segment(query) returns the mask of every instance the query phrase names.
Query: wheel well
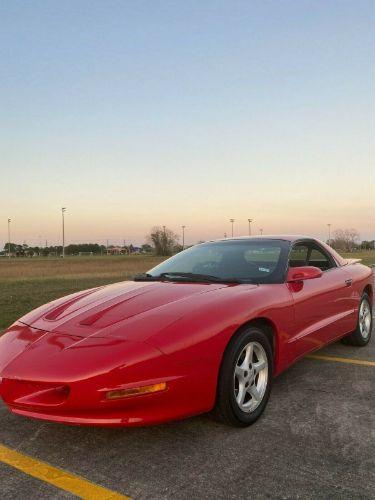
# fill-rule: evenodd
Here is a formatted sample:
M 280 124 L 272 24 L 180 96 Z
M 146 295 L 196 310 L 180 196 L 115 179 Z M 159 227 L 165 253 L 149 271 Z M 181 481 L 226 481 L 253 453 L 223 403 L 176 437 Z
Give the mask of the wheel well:
M 273 322 L 266 318 L 259 317 L 261 318 L 255 318 L 245 323 L 239 327 L 232 337 L 231 341 L 238 332 L 246 328 L 251 326 L 261 328 L 267 336 L 271 345 L 273 354 L 274 367 L 275 369 L 278 354 L 277 343 L 277 336 L 276 334 L 277 330 Z
M 372 301 L 373 299 L 373 288 L 370 284 L 366 286 L 364 290 L 364 293 L 367 293 Z

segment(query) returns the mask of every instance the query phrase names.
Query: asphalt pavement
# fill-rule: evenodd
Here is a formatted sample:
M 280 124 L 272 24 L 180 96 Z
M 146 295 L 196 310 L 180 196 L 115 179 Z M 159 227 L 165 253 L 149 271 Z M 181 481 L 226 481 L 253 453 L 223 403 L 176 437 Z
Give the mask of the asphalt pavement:
M 0 405 L 0 444 L 80 476 L 95 483 L 133 498 L 150 499 L 286 498 L 375 498 L 375 366 L 305 358 L 275 380 L 270 400 L 264 416 L 253 426 L 245 429 L 235 429 L 216 422 L 208 415 L 149 428 L 113 429 L 67 426 L 18 417 L 9 413 L 4 405 Z M 32 477 L 0 461 L 0 483 L 2 499 L 25 498 L 74 498 L 71 494 L 46 482 Z M 365 348 L 347 347 L 338 342 L 318 353 L 326 356 L 375 362 L 375 339 Z

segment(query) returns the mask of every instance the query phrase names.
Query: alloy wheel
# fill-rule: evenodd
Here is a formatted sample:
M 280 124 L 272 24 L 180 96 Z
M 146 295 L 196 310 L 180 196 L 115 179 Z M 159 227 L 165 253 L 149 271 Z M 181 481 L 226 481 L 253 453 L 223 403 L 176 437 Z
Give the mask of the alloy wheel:
M 268 377 L 268 362 L 266 353 L 262 345 L 256 341 L 252 341 L 245 345 L 237 359 L 234 374 L 234 391 L 235 399 L 239 408 L 243 411 L 247 413 L 253 412 L 257 408 L 261 402 L 267 389 Z
M 359 326 L 361 334 L 364 339 L 367 339 L 371 332 L 372 317 L 370 305 L 368 304 L 367 300 L 363 300 L 360 307 L 359 316 Z

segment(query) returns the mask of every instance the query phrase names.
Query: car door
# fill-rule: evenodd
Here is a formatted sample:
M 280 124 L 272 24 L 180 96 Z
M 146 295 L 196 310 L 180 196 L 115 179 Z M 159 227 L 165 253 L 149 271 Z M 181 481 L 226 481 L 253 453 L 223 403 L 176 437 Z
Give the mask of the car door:
M 318 267 L 323 271 L 322 277 L 297 283 L 286 284 L 293 298 L 294 310 L 294 330 L 288 341 L 291 358 L 294 359 L 324 345 L 349 332 L 353 322 L 353 302 L 351 298 L 351 284 L 345 272 L 323 248 L 315 242 L 305 241 L 294 245 L 291 251 L 289 259 L 289 267 L 308 265 Z

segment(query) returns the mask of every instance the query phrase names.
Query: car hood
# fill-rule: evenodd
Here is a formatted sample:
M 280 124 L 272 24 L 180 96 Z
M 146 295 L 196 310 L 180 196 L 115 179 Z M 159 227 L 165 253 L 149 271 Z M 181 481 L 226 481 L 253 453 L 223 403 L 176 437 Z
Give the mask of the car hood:
M 135 319 L 139 328 L 139 319 L 147 316 L 147 328 L 161 328 L 177 320 L 199 304 L 206 294 L 211 294 L 225 288 L 239 286 L 215 283 L 137 282 L 124 282 L 77 293 L 50 303 L 35 310 L 20 319 L 20 322 L 35 329 L 56 333 L 64 333 L 85 338 L 93 335 L 107 337 L 112 335 L 125 338 L 130 327 L 134 326 Z

